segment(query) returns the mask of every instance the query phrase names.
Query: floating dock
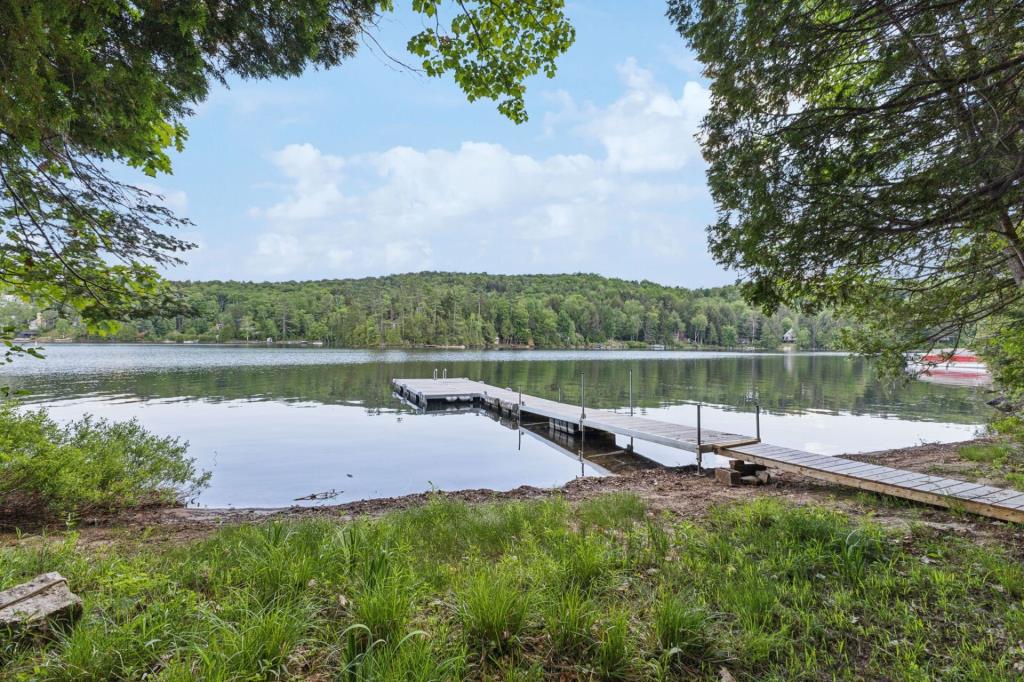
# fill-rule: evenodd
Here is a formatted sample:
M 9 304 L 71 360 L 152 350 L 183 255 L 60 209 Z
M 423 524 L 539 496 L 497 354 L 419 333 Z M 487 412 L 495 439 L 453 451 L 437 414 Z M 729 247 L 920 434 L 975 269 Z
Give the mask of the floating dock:
M 590 430 L 619 435 L 697 453 L 699 462 L 706 452 L 838 484 L 948 508 L 959 509 L 980 515 L 1024 524 L 1024 492 L 994 487 L 766 444 L 754 437 L 683 425 L 613 411 L 587 408 L 583 405 L 566 404 L 463 378 L 422 379 L 396 379 L 392 381 L 395 393 L 411 403 L 426 409 L 431 403 L 474 403 L 519 416 L 528 414 L 547 418 L 554 429 L 568 433 L 584 433 Z
M 721 447 L 758 443 L 757 438 L 665 422 L 608 410 L 591 409 L 532 396 L 466 379 L 393 379 L 396 394 L 425 409 L 432 402 L 478 402 L 504 412 L 530 414 L 548 418 L 557 430 L 577 432 L 581 429 L 601 431 L 634 438 L 696 453 L 712 452 Z

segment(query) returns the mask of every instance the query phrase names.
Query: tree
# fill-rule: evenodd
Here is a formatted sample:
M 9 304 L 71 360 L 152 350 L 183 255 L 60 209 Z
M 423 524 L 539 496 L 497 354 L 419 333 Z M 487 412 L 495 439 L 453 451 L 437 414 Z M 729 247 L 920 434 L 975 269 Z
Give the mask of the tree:
M 121 164 L 151 175 L 171 172 L 170 149 L 182 149 L 187 136 L 185 123 L 196 105 L 206 98 L 212 84 L 234 76 L 249 79 L 296 76 L 309 66 L 331 68 L 355 53 L 362 39 L 370 40 L 380 14 L 393 10 L 393 0 L 192 0 L 185 2 L 46 2 L 11 0 L 0 4 L 0 277 L 5 289 L 23 298 L 76 308 L 88 324 L 170 309 L 177 299 L 158 275 L 158 268 L 178 263 L 191 244 L 173 235 L 187 221 L 173 214 L 153 193 L 117 178 L 114 169 Z M 570 46 L 575 34 L 563 15 L 563 0 L 460 0 L 450 21 L 443 22 L 441 0 L 411 0 L 412 8 L 429 19 L 429 26 L 408 41 L 408 49 L 423 59 L 422 68 L 430 76 L 451 74 L 469 98 L 497 98 L 499 111 L 518 123 L 526 119 L 523 80 L 539 72 L 553 76 L 556 58 Z
M 733 325 L 729 324 L 723 326 L 721 330 L 721 340 L 720 338 L 721 345 L 731 348 L 736 346 L 738 337 L 736 329 Z
M 246 341 L 250 340 L 253 334 L 257 332 L 258 328 L 253 319 L 250 315 L 243 315 L 241 318 L 237 328 L 238 332 L 243 336 Z
M 576 341 L 576 328 L 572 318 L 567 311 L 564 307 L 557 313 L 557 332 L 563 345 L 575 345 Z
M 378 331 L 376 341 L 395 346 L 456 343 L 476 347 L 494 344 L 499 326 L 508 323 L 504 341 L 550 347 L 587 343 L 588 338 L 576 325 L 574 314 L 583 320 L 592 341 L 635 340 L 636 328 L 629 324 L 624 309 L 654 317 L 645 318 L 643 341 L 674 343 L 683 323 L 699 315 L 700 342 L 730 344 L 728 330 L 739 322 L 746 325 L 751 313 L 733 287 L 698 291 L 582 275 L 491 275 L 428 272 L 358 279 L 265 283 L 229 282 L 181 282 L 176 284 L 189 304 L 191 317 L 180 315 L 140 317 L 131 321 L 143 340 L 178 339 L 200 336 L 225 341 L 273 338 L 278 340 L 291 339 L 321 340 L 337 346 L 366 346 L 365 327 L 370 320 Z M 10 297 L 0 297 L 0 321 L 24 329 L 40 310 Z M 843 325 L 823 312 L 813 327 L 825 338 Z M 72 313 L 68 316 L 79 337 L 88 331 Z M 52 327 L 56 313 L 42 311 L 44 328 Z M 779 323 L 793 314 L 787 309 L 774 316 Z
M 699 344 L 704 342 L 705 338 L 705 334 L 708 324 L 708 317 L 703 313 L 697 313 L 692 317 L 690 322 L 693 329 L 693 341 Z
M 772 311 L 787 303 L 809 311 L 835 305 L 855 314 L 865 327 L 855 340 L 859 349 L 900 363 L 904 350 L 954 342 L 971 333 L 977 321 L 1006 319 L 1024 302 L 1024 126 L 1024 9 L 1013 0 L 966 0 L 944 3 L 931 0 L 822 0 L 804 3 L 743 3 L 726 0 L 669 0 L 669 15 L 697 52 L 712 83 L 711 109 L 704 122 L 702 140 L 719 220 L 709 228 L 712 253 L 719 262 L 743 272 L 747 299 Z

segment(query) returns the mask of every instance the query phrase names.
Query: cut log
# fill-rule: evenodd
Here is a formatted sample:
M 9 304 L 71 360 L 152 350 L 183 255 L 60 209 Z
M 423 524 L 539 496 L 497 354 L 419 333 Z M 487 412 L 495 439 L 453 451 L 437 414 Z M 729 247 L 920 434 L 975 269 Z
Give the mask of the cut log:
M 740 485 L 741 481 L 740 480 L 741 476 L 739 472 L 728 468 L 717 468 L 715 471 L 716 482 L 732 486 Z
M 0 592 L 0 627 L 15 629 L 41 627 L 50 623 L 61 622 L 71 623 L 82 614 L 82 600 L 69 589 L 65 578 L 57 572 L 50 572 L 36 577 L 31 581 Z
M 756 472 L 755 475 L 758 480 L 762 484 L 766 484 L 771 481 L 771 477 L 769 473 L 765 468 Z

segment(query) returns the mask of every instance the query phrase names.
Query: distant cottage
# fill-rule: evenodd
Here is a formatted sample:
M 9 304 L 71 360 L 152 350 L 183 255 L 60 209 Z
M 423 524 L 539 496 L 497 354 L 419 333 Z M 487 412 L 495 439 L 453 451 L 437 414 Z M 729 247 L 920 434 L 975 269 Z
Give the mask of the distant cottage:
M 796 340 L 796 334 L 794 329 L 791 328 L 783 334 L 782 339 L 782 343 L 794 343 Z

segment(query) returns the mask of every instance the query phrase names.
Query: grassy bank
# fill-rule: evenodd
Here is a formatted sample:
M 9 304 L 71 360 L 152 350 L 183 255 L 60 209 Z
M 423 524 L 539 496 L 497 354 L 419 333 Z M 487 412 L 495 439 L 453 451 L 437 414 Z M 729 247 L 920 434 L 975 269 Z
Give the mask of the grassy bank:
M 323 520 L 230 527 L 197 544 L 162 546 L 139 538 L 99 549 L 79 547 L 73 534 L 62 540 L 24 540 L 0 552 L 0 586 L 7 587 L 46 570 L 61 570 L 86 601 L 83 620 L 50 640 L 5 639 L 0 667 L 7 679 L 115 680 L 240 680 L 285 678 L 343 680 L 532 679 L 563 676 L 569 679 L 717 679 L 723 665 L 738 679 L 1018 679 L 1024 662 L 1024 570 L 1015 557 L 922 527 L 898 536 L 831 511 L 762 500 L 717 508 L 697 524 L 650 515 L 636 496 L 615 493 L 573 506 L 560 500 L 474 506 L 436 500 L 424 507 L 344 524 Z
M 1024 443 L 1017 440 L 1003 439 L 995 442 L 965 445 L 959 449 L 958 454 L 964 462 L 972 464 L 965 467 L 966 473 L 974 479 L 985 479 L 1003 487 L 1024 490 Z

